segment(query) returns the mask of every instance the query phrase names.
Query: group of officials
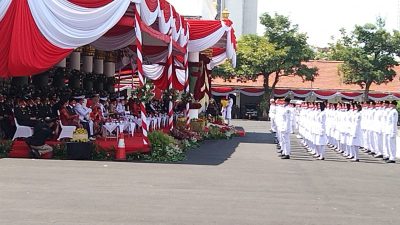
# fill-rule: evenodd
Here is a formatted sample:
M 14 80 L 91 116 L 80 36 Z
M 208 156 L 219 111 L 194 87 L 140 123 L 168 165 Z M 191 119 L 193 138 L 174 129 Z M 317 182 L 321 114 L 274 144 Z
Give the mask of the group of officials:
M 283 99 L 271 100 L 269 115 L 271 122 L 271 130 L 275 133 L 278 146 L 278 152 L 282 159 L 289 159 L 291 150 L 290 145 L 290 134 L 298 132 L 297 136 L 301 141 L 307 151 L 319 160 L 325 160 L 325 148 L 328 147 L 333 149 L 345 157 L 353 162 L 359 162 L 359 150 L 362 150 L 376 158 L 381 158 L 388 163 L 395 163 L 396 155 L 396 142 L 398 115 L 396 107 L 396 101 L 391 102 L 387 101 L 383 102 L 370 102 L 362 104 L 356 103 L 344 103 L 306 102 L 299 104 L 291 104 L 289 98 Z

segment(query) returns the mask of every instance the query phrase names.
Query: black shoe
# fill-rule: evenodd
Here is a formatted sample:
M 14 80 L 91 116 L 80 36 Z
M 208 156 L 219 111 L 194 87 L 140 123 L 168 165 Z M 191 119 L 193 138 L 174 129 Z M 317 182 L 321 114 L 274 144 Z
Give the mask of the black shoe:
M 383 158 L 383 155 L 375 155 L 374 158 Z
M 349 160 L 352 162 L 359 162 L 359 159 L 351 159 L 353 160 Z
M 386 161 L 390 159 L 388 157 L 384 157 L 383 156 L 382 160 Z
M 30 153 L 30 157 L 36 159 L 40 159 L 40 154 L 37 150 L 31 149 Z
M 283 159 L 290 159 L 290 156 L 288 155 L 284 155 L 280 158 Z
M 395 161 L 393 160 L 387 160 L 386 163 L 395 163 Z
M 282 157 L 286 155 L 283 154 L 278 154 L 278 157 Z
M 278 150 L 277 153 L 282 153 L 283 151 L 282 150 Z
M 366 150 L 365 153 L 370 153 L 371 151 L 370 150 Z

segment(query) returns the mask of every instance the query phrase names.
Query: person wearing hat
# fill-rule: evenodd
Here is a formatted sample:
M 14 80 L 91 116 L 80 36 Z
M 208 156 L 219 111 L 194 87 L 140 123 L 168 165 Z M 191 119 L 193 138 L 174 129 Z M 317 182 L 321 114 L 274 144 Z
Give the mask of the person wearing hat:
M 290 98 L 285 98 L 284 101 L 283 105 L 281 106 L 280 113 L 276 114 L 282 117 L 278 120 L 280 124 L 278 126 L 281 138 L 280 139 L 280 145 L 282 150 L 281 157 L 283 159 L 290 159 L 291 148 L 290 145 L 290 134 L 292 130 L 291 121 L 291 111 L 289 107 L 290 102 Z
M 31 151 L 30 153 L 33 158 L 40 158 L 40 156 L 46 153 L 54 151 L 53 150 L 53 148 L 49 145 L 44 142 L 53 135 L 56 133 L 50 128 L 54 126 L 54 119 L 49 118 L 51 117 L 45 117 L 44 122 L 40 122 L 35 125 L 33 135 L 25 140 L 28 145 L 29 146 Z
M 384 136 L 387 150 L 386 151 L 389 158 L 385 157 L 385 161 L 388 163 L 395 163 L 396 157 L 396 139 L 397 133 L 398 113 L 396 108 L 397 104 L 397 101 L 393 101 L 389 104 L 385 123 L 383 126 Z

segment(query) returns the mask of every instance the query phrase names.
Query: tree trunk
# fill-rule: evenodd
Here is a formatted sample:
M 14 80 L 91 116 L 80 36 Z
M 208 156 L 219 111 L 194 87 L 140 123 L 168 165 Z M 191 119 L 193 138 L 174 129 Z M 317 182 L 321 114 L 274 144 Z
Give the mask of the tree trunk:
M 364 100 L 365 102 L 369 101 L 369 97 L 368 94 L 369 96 L 370 87 L 372 83 L 373 82 L 367 82 L 365 87 L 364 96 Z
M 264 91 L 264 95 L 262 101 L 265 101 L 265 106 L 262 110 L 262 116 L 263 118 L 267 118 L 267 120 L 269 120 L 268 115 L 269 110 L 270 106 L 271 92 L 269 85 L 269 74 L 265 74 L 263 75 L 264 79 L 264 85 L 263 83 Z
M 279 82 L 279 72 L 276 72 L 275 74 L 275 78 L 273 84 L 271 88 L 271 98 L 275 97 L 274 96 L 274 91 L 278 82 Z

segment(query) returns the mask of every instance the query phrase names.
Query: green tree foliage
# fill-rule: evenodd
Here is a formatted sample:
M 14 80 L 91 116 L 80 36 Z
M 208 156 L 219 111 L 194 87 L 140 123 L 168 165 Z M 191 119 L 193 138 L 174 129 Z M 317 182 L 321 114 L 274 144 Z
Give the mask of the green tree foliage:
M 237 62 L 237 66 L 233 71 L 226 63 L 216 71 L 217 75 L 227 74 L 228 76 L 233 75 L 246 80 L 254 80 L 260 75 L 264 75 L 264 87 L 267 94 L 266 99 L 270 99 L 270 96 L 279 80 L 283 76 L 299 76 L 306 80 L 313 80 L 317 73 L 317 68 L 310 68 L 302 63 L 314 58 L 314 53 L 312 49 L 307 43 L 307 35 L 298 31 L 298 26 L 292 24 L 288 17 L 276 14 L 272 16 L 265 12 L 260 18 L 262 24 L 265 28 L 265 32 L 263 36 L 251 35 L 245 35 L 238 41 Z M 273 74 L 276 76 L 272 85 L 269 84 L 269 78 Z
M 341 38 L 332 47 L 332 51 L 336 53 L 335 57 L 344 61 L 342 65 L 339 66 L 339 73 L 342 77 L 344 83 L 349 84 L 356 84 L 365 89 L 364 94 L 364 99 L 368 101 L 368 95 L 371 85 L 374 83 L 378 85 L 392 81 L 396 75 L 394 68 L 398 63 L 394 58 L 399 55 L 400 37 L 399 31 L 389 32 L 384 28 L 385 24 L 384 20 L 378 17 L 376 24 L 366 24 L 363 26 L 356 26 L 354 30 L 348 35 L 342 28 Z

